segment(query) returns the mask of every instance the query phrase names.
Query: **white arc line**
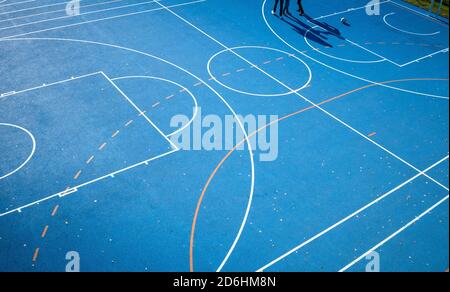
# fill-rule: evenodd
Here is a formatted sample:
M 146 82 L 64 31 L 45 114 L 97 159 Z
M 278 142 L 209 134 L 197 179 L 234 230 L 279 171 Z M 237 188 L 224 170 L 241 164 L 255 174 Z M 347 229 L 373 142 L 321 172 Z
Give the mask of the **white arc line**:
M 10 176 L 22 169 L 26 164 L 30 161 L 34 154 L 36 149 L 36 142 L 35 138 L 30 131 L 20 126 L 12 124 L 6 123 L 0 123 L 0 126 L 3 126 L 15 128 L 20 130 L 24 132 L 31 138 L 32 144 L 32 149 L 29 155 L 25 161 L 18 167 L 12 171 L 2 176 L 0 176 L 0 180 L 1 180 Z
M 318 239 L 354 217 L 359 214 L 371 207 L 392 194 L 418 178 L 445 161 L 450 157 L 448 155 L 442 159 L 409 179 L 389 191 L 371 202 L 363 207 L 356 211 L 334 224 L 307 240 L 272 261 L 257 270 L 257 272 L 261 272 L 272 266 L 302 248 Z
M 356 259 L 347 265 L 338 272 L 344 272 L 346 271 L 364 258 L 368 255 L 374 251 L 378 249 L 385 244 L 416 223 L 424 217 L 429 214 L 436 208 L 449 199 L 449 195 L 448 195 L 442 199 L 434 205 L 402 227 L 379 243 L 373 247 Z
M 387 21 L 388 16 L 395 15 L 395 12 L 393 12 L 385 15 L 383 18 L 384 23 L 388 26 L 395 30 L 408 34 L 420 36 L 431 36 L 435 35 L 440 34 L 440 31 L 435 32 L 431 33 L 420 33 L 412 32 L 401 29 L 398 28 L 394 26 Z

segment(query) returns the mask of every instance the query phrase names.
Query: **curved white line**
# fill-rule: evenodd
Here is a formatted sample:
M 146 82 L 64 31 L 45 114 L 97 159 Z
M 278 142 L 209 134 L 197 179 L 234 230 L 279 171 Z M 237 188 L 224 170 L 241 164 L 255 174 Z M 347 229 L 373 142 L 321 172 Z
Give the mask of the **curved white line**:
M 430 97 L 440 99 L 449 100 L 449 96 L 443 96 L 424 93 L 405 89 L 399 88 L 369 80 L 338 69 L 320 61 L 302 52 L 292 45 L 286 41 L 279 35 L 275 31 L 271 26 L 268 21 L 265 14 L 265 9 L 267 1 L 268 0 L 264 0 L 262 7 L 262 16 L 268 28 L 272 33 L 275 36 L 282 42 L 293 50 L 304 56 L 309 59 L 323 66 L 340 73 L 353 78 L 372 84 L 386 88 L 399 91 L 413 94 L 417 95 Z
M 166 79 L 158 77 L 150 76 L 121 76 L 123 77 L 112 78 L 111 80 L 116 81 L 114 80 L 135 79 L 149 79 L 158 80 L 170 83 L 186 91 L 191 97 L 194 103 L 194 113 L 192 117 L 186 125 L 175 131 L 171 133 L 166 135 L 166 137 L 170 137 L 182 131 L 191 125 L 195 119 L 198 113 L 198 103 L 195 97 L 188 88 L 185 87 L 176 82 Z
M 391 24 L 387 21 L 388 16 L 394 15 L 396 13 L 394 12 L 386 14 L 383 18 L 383 20 L 385 24 L 393 29 L 407 34 L 421 36 L 431 36 L 435 35 L 440 34 L 440 31 L 439 31 L 432 33 L 420 33 L 412 32 L 401 29 L 398 28 Z
M 382 58 L 381 58 L 377 60 L 367 61 L 354 60 L 350 59 L 342 58 L 328 54 L 318 49 L 313 47 L 310 43 L 307 37 L 307 35 L 311 33 L 311 30 L 317 28 L 321 26 L 314 26 L 307 30 L 305 33 L 304 39 L 307 45 L 312 49 L 317 52 L 330 58 L 331 58 L 342 61 L 354 63 L 369 64 L 383 62 L 387 60 Z
M 0 123 L 0 126 L 4 126 L 11 127 L 18 129 L 24 132 L 31 138 L 32 142 L 32 149 L 30 154 L 26 160 L 18 167 L 14 170 L 2 176 L 0 176 L 0 180 L 10 176 L 17 172 L 21 169 L 30 161 L 34 154 L 36 149 L 36 141 L 34 137 L 31 132 L 24 128 L 20 126 L 12 124 L 4 123 Z
M 312 79 L 312 72 L 310 68 L 304 61 L 299 58 L 279 49 L 269 47 L 259 46 L 239 46 L 222 50 L 212 56 L 208 61 L 207 66 L 207 70 L 209 74 L 213 79 L 216 82 L 220 85 L 232 91 L 246 95 L 255 96 L 266 97 L 270 97 L 285 96 L 293 93 L 298 92 L 307 87 L 310 83 Z M 284 54 L 288 56 L 292 56 L 295 59 L 303 64 L 307 68 L 309 76 L 305 84 L 301 87 L 293 91 L 288 92 L 279 94 L 257 94 L 243 91 L 232 88 L 224 84 L 220 81 L 212 74 L 211 69 L 211 64 L 214 59 L 222 53 L 227 52 L 234 50 L 238 50 L 240 49 L 263 49 L 270 50 Z
M 152 58 L 159 60 L 162 62 L 172 66 L 184 72 L 200 82 L 207 87 L 214 93 L 218 96 L 221 101 L 222 101 L 235 117 L 242 132 L 246 141 L 249 153 L 251 165 L 251 181 L 250 192 L 245 215 L 242 221 L 240 229 L 238 235 L 233 243 L 233 250 L 242 232 L 244 227 L 247 220 L 252 203 L 254 194 L 255 178 L 255 166 L 252 147 L 250 140 L 246 131 L 241 121 L 238 116 L 234 110 L 230 105 L 215 89 L 194 74 L 179 66 L 166 60 L 144 52 L 129 48 L 124 47 L 117 45 L 103 43 L 99 42 L 84 40 L 69 39 L 59 38 L 17 38 L 15 39 L 0 39 L 0 42 L 5 41 L 27 41 L 34 40 L 57 41 L 76 42 L 86 44 L 91 44 L 104 46 L 108 47 L 115 48 L 139 54 Z M 230 254 L 231 249 L 227 255 L 226 260 Z

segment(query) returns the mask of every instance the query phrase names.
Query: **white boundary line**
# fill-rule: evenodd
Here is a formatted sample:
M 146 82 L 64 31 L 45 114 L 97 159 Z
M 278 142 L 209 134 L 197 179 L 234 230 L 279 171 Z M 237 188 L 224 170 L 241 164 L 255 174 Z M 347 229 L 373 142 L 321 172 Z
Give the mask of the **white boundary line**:
M 389 236 L 356 259 L 342 268 L 339 272 L 344 272 L 346 271 L 357 263 L 376 250 L 388 242 L 407 229 L 416 223 L 424 217 L 429 214 L 436 208 L 442 204 L 449 199 L 449 195 L 448 195 L 442 199 L 438 202 L 405 225 Z
M 388 22 L 387 20 L 388 16 L 394 15 L 397 13 L 393 12 L 385 15 L 383 18 L 384 23 L 391 28 L 400 32 L 413 35 L 422 36 L 433 36 L 441 33 L 438 31 L 431 33 L 419 33 L 407 31 L 396 27 Z
M 168 138 L 182 131 L 191 125 L 195 119 L 198 113 L 198 104 L 197 100 L 190 90 L 187 88 L 176 82 L 166 79 L 158 77 L 150 76 L 144 76 L 140 75 L 142 76 L 125 76 L 113 78 L 110 80 L 114 81 L 118 80 L 137 79 L 149 79 L 158 80 L 173 84 L 174 85 L 182 89 L 190 95 L 193 101 L 194 105 L 194 112 L 192 117 L 186 125 L 175 131 L 165 136 Z
M 50 31 L 60 29 L 72 27 L 87 24 L 94 23 L 102 21 L 115 19 L 125 17 L 142 14 L 151 12 L 165 10 L 162 8 L 154 8 L 156 9 L 151 9 L 120 15 L 103 18 L 86 21 L 72 24 L 45 29 L 34 31 L 8 36 L 0 37 L 0 40 L 10 39 L 20 37 L 26 36 L 32 34 Z M 188 2 L 167 6 L 172 8 L 185 6 L 195 4 L 206 2 L 208 0 L 198 0 L 194 1 Z
M 264 0 L 261 9 L 261 13 L 265 23 L 267 27 L 272 33 L 278 39 L 287 46 L 296 52 L 320 65 L 347 76 L 372 84 L 386 88 L 394 90 L 413 94 L 421 96 L 424 96 L 441 99 L 448 100 L 448 96 L 443 96 L 414 91 L 400 88 L 384 84 L 374 81 L 361 77 L 355 75 L 344 71 L 327 64 L 312 57 L 301 51 L 281 37 L 272 27 L 269 23 L 265 14 L 265 10 L 267 2 L 267 0 Z
M 353 63 L 368 64 L 377 63 L 387 61 L 389 61 L 385 58 L 377 55 L 378 59 L 376 60 L 354 60 L 343 58 L 342 58 L 328 54 L 319 49 L 312 46 L 308 39 L 307 35 L 310 34 L 315 34 L 310 31 L 316 28 L 320 28 L 323 29 L 323 28 L 317 25 L 313 27 L 312 27 L 305 32 L 304 39 L 307 45 L 312 49 L 317 52 L 330 58 L 331 58 L 342 61 Z M 347 38 L 344 40 L 348 42 Z
M 398 62 L 393 61 L 386 57 L 367 48 L 362 45 L 351 40 L 347 38 L 344 39 L 353 45 L 358 47 L 381 59 L 375 62 L 388 61 L 390 63 L 399 67 L 404 67 L 420 61 L 421 60 L 431 57 L 437 54 L 442 53 L 448 52 L 448 48 L 446 49 L 440 50 L 429 55 L 418 58 L 406 63 L 402 64 L 396 63 Z M 351 8 L 341 12 L 320 17 L 322 19 L 340 14 L 349 13 L 367 7 L 367 5 L 359 8 Z M 358 61 L 358 62 L 329 55 L 319 50 L 314 50 L 331 58 L 337 59 L 342 61 L 358 63 L 372 63 L 370 62 L 362 62 Z M 306 34 L 310 32 L 311 28 L 312 29 L 316 27 L 311 27 L 305 34 L 304 38 L 307 45 L 314 49 L 306 38 Z M 386 1 L 379 3 L 384 4 L 394 3 L 390 0 Z M 314 18 L 314 20 L 318 20 L 320 18 Z
M 447 156 L 414 176 L 397 186 L 381 196 L 341 220 L 334 224 L 307 240 L 270 262 L 257 270 L 257 272 L 262 272 L 297 251 L 313 242 L 356 216 L 384 199 L 402 188 L 415 180 L 445 161 L 449 159 L 448 154 Z
M 448 28 L 448 24 L 443 23 L 431 16 L 427 14 L 421 12 L 405 5 L 395 2 L 397 1 L 389 0 L 389 2 L 396 5 L 404 8 L 411 11 L 412 12 L 425 17 L 432 21 Z
M 316 17 L 315 16 L 314 20 L 319 20 L 330 17 L 347 13 L 353 11 L 364 9 L 365 9 L 371 5 L 365 5 L 365 6 L 353 8 L 350 8 L 346 10 L 322 16 Z M 389 0 L 385 0 L 387 1 L 382 1 L 378 4 L 380 5 L 391 1 Z
M 162 7 L 182 21 L 196 30 L 214 42 L 233 53 L 234 55 L 255 68 L 282 86 L 291 91 L 305 101 L 309 103 L 322 112 L 347 128 L 353 132 L 395 158 L 416 171 L 423 174 L 423 175 L 448 191 L 448 188 L 443 185 L 442 184 L 426 174 L 421 172 L 419 169 L 397 155 L 380 144 L 371 139 L 359 131 L 329 112 L 302 95 L 291 88 L 278 79 L 271 75 L 231 49 L 218 40 L 213 37 L 190 22 L 164 5 L 158 2 L 156 3 Z M 252 200 L 249 200 L 249 203 L 247 207 L 243 221 L 236 237 L 230 249 L 217 271 L 220 272 L 230 257 L 241 236 L 247 221 L 251 206 Z
M 2 20 L 0 20 L 0 23 L 5 22 L 16 20 L 29 18 L 33 17 L 38 16 L 60 12 L 64 12 L 67 10 L 65 9 L 60 9 L 58 10 L 53 10 L 39 13 L 28 15 L 15 17 Z M 124 0 L 112 0 L 110 1 L 100 2 L 92 4 L 82 6 L 82 8 L 85 8 L 99 6 L 108 4 L 112 4 L 117 3 L 122 1 Z
M 400 67 L 403 67 L 409 65 L 413 63 L 416 63 L 424 59 L 429 58 L 435 55 L 442 53 L 447 53 L 449 52 L 449 48 L 446 48 L 441 50 L 430 54 L 417 59 L 407 63 L 400 65 Z
M 83 16 L 93 14 L 110 11 L 122 9 L 132 7 L 145 5 L 150 4 L 157 2 L 156 0 L 151 0 L 153 1 L 146 1 L 133 4 L 130 4 L 121 6 L 102 9 L 81 13 L 78 15 L 72 16 L 74 15 L 64 15 L 64 16 L 47 19 L 31 22 L 5 27 L 0 28 L 0 31 L 22 27 L 29 26 L 37 24 L 42 23 L 58 20 L 73 18 L 80 18 Z M 161 1 L 163 0 L 158 0 Z
M 30 203 L 14 209 L 8 211 L 0 214 L 0 217 L 2 217 L 16 212 L 21 213 L 22 211 L 35 205 L 38 205 L 43 202 L 59 197 L 61 198 L 78 191 L 82 188 L 90 185 L 97 182 L 108 178 L 112 178 L 117 175 L 124 172 L 132 169 L 142 165 L 147 165 L 153 161 L 169 155 L 178 151 L 174 149 L 165 153 L 156 156 L 144 161 L 130 166 L 103 176 L 98 178 L 76 186 L 62 192 L 34 201 Z
M 38 89 L 41 89 L 47 87 L 64 83 L 71 81 L 85 78 L 100 74 L 101 74 L 100 70 L 99 72 L 96 72 L 78 76 L 76 77 L 72 77 L 68 79 L 63 80 L 50 83 L 48 83 L 38 86 L 22 90 L 12 91 L 5 93 L 0 95 L 0 100 L 4 98 L 5 98 L 23 93 L 24 93 Z
M 0 9 L 4 7 L 6 7 L 14 5 L 23 4 L 37 1 L 35 0 L 25 0 L 27 1 L 17 2 L 11 3 L 3 5 L 0 6 Z M 0 3 L 0 4 L 5 2 L 6 0 Z
M 12 124 L 4 123 L 0 123 L 0 126 L 5 126 L 15 128 L 20 130 L 24 132 L 31 138 L 32 144 L 32 148 L 30 153 L 26 160 L 18 167 L 12 171 L 2 176 L 0 176 L 0 180 L 1 180 L 11 175 L 12 175 L 21 169 L 30 161 L 34 154 L 36 149 L 36 142 L 35 138 L 31 132 L 24 128 L 20 126 Z
M 157 126 L 134 104 L 110 78 L 104 73 L 104 72 L 100 71 L 98 72 L 84 75 L 48 84 L 47 84 L 29 89 L 18 91 L 13 94 L 14 95 L 31 91 L 72 81 L 96 75 L 102 75 L 106 80 L 108 82 L 138 111 L 163 138 L 169 142 L 173 149 L 169 151 L 135 164 L 92 180 L 70 188 L 69 189 L 43 198 L 5 212 L 0 214 L 0 218 L 1 217 L 17 212 L 21 212 L 25 209 L 57 197 L 64 197 L 70 194 L 77 192 L 79 189 L 89 185 L 107 178 L 112 178 L 116 175 L 141 165 L 146 165 L 150 162 L 168 155 L 180 150 L 175 146 Z
M 60 5 L 65 5 L 69 2 L 67 1 L 63 2 L 62 2 L 51 4 L 40 6 L 31 7 L 17 10 L 13 11 L 9 11 L 0 13 L 0 15 L 6 15 L 13 14 L 19 12 L 27 11 L 36 9 L 50 7 Z M 80 0 L 80 2 L 84 1 L 86 0 Z M 27 2 L 31 2 L 29 1 L 24 1 Z M 32 2 L 36 0 L 31 1 Z

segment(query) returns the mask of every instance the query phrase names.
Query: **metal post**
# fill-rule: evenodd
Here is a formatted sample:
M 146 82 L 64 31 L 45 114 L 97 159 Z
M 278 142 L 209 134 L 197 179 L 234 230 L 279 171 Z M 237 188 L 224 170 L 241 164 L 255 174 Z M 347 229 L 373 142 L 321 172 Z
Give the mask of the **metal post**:
M 440 15 L 442 7 L 443 1 L 444 0 L 440 0 L 440 2 L 438 10 L 438 15 Z
M 433 13 L 433 9 L 435 1 L 436 0 L 432 0 L 431 3 L 429 10 L 430 13 Z

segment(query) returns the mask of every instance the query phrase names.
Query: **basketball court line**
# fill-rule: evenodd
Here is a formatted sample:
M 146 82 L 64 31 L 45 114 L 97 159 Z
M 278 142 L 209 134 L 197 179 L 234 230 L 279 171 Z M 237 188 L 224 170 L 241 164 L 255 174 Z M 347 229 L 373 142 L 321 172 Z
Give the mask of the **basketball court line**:
M 9 39 L 26 36 L 32 34 L 44 32 L 61 29 L 78 26 L 81 25 L 94 23 L 103 21 L 108 20 L 116 19 L 124 17 L 132 16 L 152 12 L 165 10 L 162 8 L 156 8 L 152 9 L 146 10 L 130 13 L 119 15 L 87 21 L 66 25 L 60 26 L 39 30 L 23 33 L 1 37 L 0 36 L 0 40 L 5 39 Z M 166 7 L 173 8 L 185 6 L 206 2 L 208 0 L 197 0 L 195 1 L 185 2 L 168 6 Z
M 388 26 L 395 30 L 399 31 L 403 33 L 420 36 L 433 36 L 441 33 L 442 32 L 438 31 L 431 33 L 420 33 L 408 31 L 398 28 L 387 21 L 387 18 L 392 15 L 394 15 L 397 13 L 393 12 L 385 15 L 383 18 L 384 23 Z
M 425 174 L 450 158 L 448 154 L 447 156 L 435 163 L 419 173 L 382 195 L 368 204 L 339 221 L 307 240 L 293 248 L 277 258 L 262 267 L 257 270 L 257 272 L 262 272 L 266 270 L 280 261 L 297 251 L 315 241 L 328 233 L 351 219 L 389 196 L 415 180 L 420 177 L 425 175 Z
M 29 92 L 34 90 L 56 85 L 93 76 L 100 75 L 104 77 L 120 95 L 122 95 L 133 108 L 167 141 L 169 142 L 173 149 L 135 164 L 110 173 L 89 181 L 70 188 L 52 195 L 34 201 L 0 214 L 0 217 L 2 217 L 16 212 L 21 213 L 23 210 L 46 201 L 59 197 L 61 198 L 74 193 L 83 188 L 92 184 L 108 178 L 114 178 L 114 176 L 142 165 L 148 165 L 150 162 L 161 158 L 167 156 L 180 150 L 145 114 L 128 96 L 126 96 L 120 88 L 102 71 L 84 75 L 48 84 L 28 89 L 16 91 L 12 95 Z
M 267 27 L 275 37 L 279 39 L 283 43 L 294 51 L 308 59 L 327 68 L 347 76 L 361 81 L 380 86 L 390 89 L 403 92 L 410 93 L 416 95 L 449 100 L 448 96 L 443 96 L 414 91 L 383 84 L 379 82 L 374 81 L 349 73 L 337 68 L 332 66 L 309 55 L 293 46 L 277 33 L 269 23 L 265 13 L 266 3 L 267 5 L 267 0 L 264 0 L 261 7 L 261 14 Z
M 64 16 L 53 18 L 47 19 L 31 22 L 5 27 L 0 28 L 0 31 L 9 29 L 13 29 L 21 27 L 29 26 L 41 23 L 49 22 L 57 20 L 67 19 L 80 18 L 86 15 L 87 15 L 104 12 L 117 10 L 125 8 L 140 6 L 154 3 L 158 1 L 163 1 L 161 0 L 154 0 L 150 1 L 147 1 L 131 4 L 115 7 L 113 7 L 102 9 L 81 13 L 78 15 L 69 15 L 65 14 Z
M 66 6 L 69 1 L 69 0 L 66 1 L 57 3 L 56 3 L 39 6 L 35 6 L 16 10 L 8 11 L 0 13 L 0 15 L 4 15 L 13 14 L 20 12 L 26 11 L 33 10 L 50 7 L 61 5 L 62 5 Z M 108 1 L 111 2 L 119 2 L 124 0 L 111 0 L 113 1 Z M 79 0 L 81 4 L 81 2 L 88 1 L 86 0 Z M 61 11 L 66 11 L 65 9 Z M 86 6 L 81 6 L 84 7 Z
M 27 1 L 17 2 L 11 3 L 3 5 L 0 6 L 0 8 L 6 7 L 14 5 L 23 4 L 28 3 L 35 2 L 38 0 L 25 0 Z M 3 3 L 7 0 L 4 1 L 0 3 Z
M 39 6 L 37 6 L 26 8 L 21 9 L 13 11 L 9 11 L 0 13 L 0 15 L 10 14 L 14 14 L 14 13 L 26 11 L 38 9 L 43 8 L 51 7 L 61 5 L 67 5 L 68 1 L 63 1 L 65 2 L 62 2 L 50 4 Z M 79 0 L 80 2 L 80 3 L 85 1 L 87 0 Z M 118 1 L 124 1 L 122 0 L 115 0 Z
M 330 117 L 365 139 L 384 151 L 411 168 L 417 172 L 421 172 L 419 169 L 397 155 L 380 144 L 371 139 L 364 134 L 354 128 L 326 110 L 319 106 L 315 103 L 294 90 L 284 83 L 262 69 L 244 57 L 234 51 L 219 41 L 196 26 L 187 20 L 159 2 L 156 3 L 163 7 L 178 18 L 204 35 L 221 46 L 228 51 L 234 54 L 234 55 L 250 65 L 280 85 L 291 91 L 294 94 L 298 96 L 305 101 L 316 107 L 321 111 Z M 426 177 L 448 191 L 448 188 L 443 185 L 442 184 L 426 174 L 424 174 Z
M 376 62 L 386 61 L 396 66 L 400 67 L 404 67 L 412 64 L 441 53 L 448 53 L 449 48 L 448 47 L 444 49 L 434 52 L 425 56 L 423 56 L 402 64 L 400 64 L 380 54 L 375 52 L 356 42 L 346 37 L 344 40 L 355 46 L 381 59 Z M 355 8 L 348 9 L 348 10 L 326 16 L 323 16 L 319 18 L 314 18 L 314 20 L 317 20 L 326 18 L 340 14 L 350 13 L 370 6 L 367 5 L 366 6 Z M 305 34 L 304 38 L 307 44 L 312 47 L 306 39 L 306 34 L 316 27 L 316 26 L 309 29 Z M 380 5 L 392 3 L 392 0 L 386 0 L 388 1 L 380 2 Z M 313 24 L 315 24 L 309 20 L 307 21 Z M 348 61 L 347 59 L 343 61 Z M 323 52 L 318 51 L 321 53 Z
M 315 19 L 313 20 L 320 20 L 326 18 L 343 14 L 350 12 L 359 10 L 369 8 L 367 7 L 371 7 L 371 5 L 367 5 L 363 6 L 354 8 L 351 8 L 341 11 L 326 15 L 313 18 Z M 390 2 L 390 0 L 386 0 L 384 1 L 380 1 L 379 3 L 380 5 L 385 3 Z
M 251 168 L 250 189 L 249 194 L 249 205 L 250 205 L 254 194 L 255 182 L 255 165 L 252 147 L 250 140 L 241 120 L 235 111 L 224 97 L 219 93 L 212 87 L 207 83 L 189 71 L 169 61 L 145 52 L 113 44 L 109 44 L 105 43 L 87 40 L 68 39 L 62 38 L 22 38 L 18 39 L 0 39 L 0 42 L 34 41 L 47 41 L 72 42 L 78 44 L 84 44 L 97 45 L 126 51 L 134 53 L 154 59 L 158 60 L 164 63 L 174 67 L 187 74 L 197 80 L 214 93 L 224 104 L 230 111 L 236 119 L 239 127 L 243 134 L 248 147 L 247 148 L 249 155 L 250 164 Z
M 0 23 L 5 22 L 16 20 L 29 18 L 53 13 L 62 12 L 66 12 L 66 9 L 58 9 L 60 10 L 55 10 L 47 11 L 39 13 L 28 15 L 15 17 L 7 19 L 1 20 L 0 19 Z M 99 6 L 109 4 L 117 3 L 122 1 L 124 0 L 114 0 L 110 1 L 102 2 L 92 4 L 84 5 L 83 8 Z
M 340 272 L 345 272 L 367 256 L 381 247 L 388 242 L 393 239 L 401 233 L 416 223 L 424 217 L 429 214 L 435 209 L 445 202 L 449 199 L 449 195 L 445 197 L 428 209 L 402 227 L 392 234 L 379 243 L 373 247 L 356 259 L 348 264 L 339 271 Z
M 32 147 L 31 151 L 26 160 L 13 170 L 3 175 L 0 175 L 0 180 L 12 175 L 24 167 L 31 159 L 34 155 L 36 148 L 36 140 L 32 133 L 26 129 L 20 126 L 15 124 L 3 123 L 0 122 L 0 126 L 3 126 L 15 128 L 20 130 L 24 132 L 28 135 L 31 140 L 32 144 Z
M 192 117 L 186 125 L 166 135 L 165 135 L 168 140 L 170 138 L 169 137 L 173 136 L 181 132 L 192 124 L 197 116 L 199 107 L 198 102 L 196 98 L 189 89 L 176 82 L 163 78 L 151 76 L 133 75 L 135 76 L 124 76 L 112 78 L 112 81 L 120 80 L 133 79 L 146 79 L 163 81 L 171 84 L 176 86 L 180 88 L 185 92 L 192 98 L 194 105 L 194 112 Z M 159 101 L 158 104 L 159 106 Z
M 444 23 L 441 21 L 431 16 L 420 11 L 407 6 L 399 3 L 393 0 L 389 0 L 392 4 L 396 5 L 412 12 L 421 16 L 425 17 L 434 22 L 438 24 L 448 28 L 448 23 Z
M 239 58 L 270 78 L 282 86 L 291 91 L 305 101 L 311 104 L 330 117 L 371 143 L 405 164 L 420 174 L 424 175 L 435 183 L 448 191 L 448 188 L 443 185 L 439 182 L 422 171 L 383 146 L 368 137 L 332 114 L 297 92 L 276 78 L 257 66 L 247 59 L 234 51 L 207 33 L 167 7 L 158 1 L 158 4 L 179 19 L 219 45 L 232 53 Z M 251 205 L 250 203 L 245 213 L 244 219 L 236 237 L 230 249 L 217 271 L 220 272 L 228 260 L 241 236 L 247 221 Z

